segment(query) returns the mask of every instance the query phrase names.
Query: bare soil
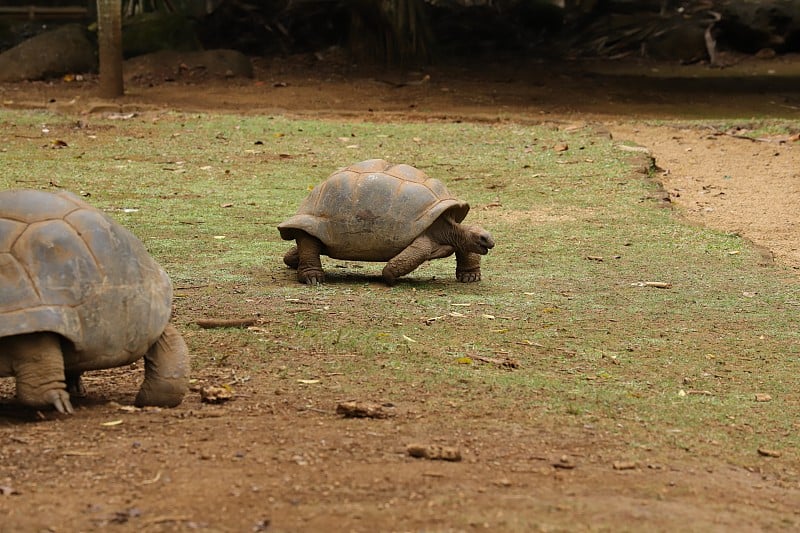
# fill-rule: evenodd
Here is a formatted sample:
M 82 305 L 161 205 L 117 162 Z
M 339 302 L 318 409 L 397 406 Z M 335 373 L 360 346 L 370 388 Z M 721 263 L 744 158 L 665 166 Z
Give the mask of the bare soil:
M 27 411 L 8 401 L 0 405 L 0 531 L 433 531 L 485 530 L 490 531 L 753 531 L 796 530 L 800 525 L 800 465 L 766 462 L 757 467 L 730 464 L 724 456 L 698 456 L 670 450 L 651 450 L 648 462 L 628 460 L 624 441 L 588 428 L 581 431 L 526 422 L 526 413 L 484 415 L 479 397 L 449 407 L 428 391 L 409 406 L 385 407 L 394 414 L 386 418 L 343 418 L 335 413 L 338 398 L 332 392 L 255 375 L 240 386 L 235 400 L 218 406 L 202 404 L 196 391 L 177 409 L 133 411 L 125 407 L 136 392 L 138 376 L 123 368 L 87 376 L 88 399 L 79 400 L 73 417 Z M 586 123 L 649 149 L 669 199 L 685 218 L 746 237 L 764 248 L 764 257 L 800 269 L 799 199 L 800 145 L 791 132 L 765 136 L 729 117 L 800 118 L 800 61 L 789 56 L 766 61 L 742 58 L 728 69 L 636 63 L 470 65 L 413 72 L 365 71 L 338 61 L 302 57 L 258 63 L 256 80 L 219 80 L 185 76 L 128 83 L 126 96 L 111 103 L 93 98 L 97 80 L 0 85 L 0 99 L 7 108 L 45 108 L 75 114 L 121 110 L 170 109 L 346 118 L 350 120 L 439 120 Z M 413 458 L 405 451 L 409 443 L 460 448 L 461 462 Z M 199 375 L 200 381 L 222 382 L 238 378 L 217 368 Z M 181 321 L 200 319 L 202 311 L 183 306 Z M 0 392 L 7 399 L 14 389 L 6 379 Z M 296 366 L 320 354 L 297 354 Z

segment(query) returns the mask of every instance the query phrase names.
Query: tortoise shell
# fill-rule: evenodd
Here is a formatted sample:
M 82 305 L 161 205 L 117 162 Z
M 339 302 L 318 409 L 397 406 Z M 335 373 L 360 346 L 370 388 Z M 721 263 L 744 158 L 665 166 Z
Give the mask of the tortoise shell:
M 403 164 L 393 165 L 383 160 L 375 159 L 357 163 L 334 173 L 314 188 L 300 206 L 297 214 L 277 226 L 283 240 L 295 239 L 299 229 L 317 238 L 324 244 L 326 255 L 337 259 L 371 261 L 386 261 L 395 256 L 429 228 L 436 219 L 447 212 L 457 222 L 462 222 L 469 210 L 469 205 L 453 196 L 443 183 L 408 165 Z
M 172 286 L 168 276 L 147 252 L 141 242 L 129 231 L 75 195 L 65 192 L 54 193 L 32 190 L 9 190 L 0 192 L 0 337 L 37 332 L 55 332 L 72 341 L 77 360 L 64 362 L 68 370 L 80 371 L 124 365 L 141 357 L 164 331 L 171 313 Z

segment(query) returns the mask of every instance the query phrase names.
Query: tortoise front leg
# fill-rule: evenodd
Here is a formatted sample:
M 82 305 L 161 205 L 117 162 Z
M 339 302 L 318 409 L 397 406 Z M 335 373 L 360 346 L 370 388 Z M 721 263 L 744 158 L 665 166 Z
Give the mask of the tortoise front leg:
M 478 253 L 458 251 L 456 253 L 456 260 L 457 264 L 456 269 L 456 277 L 459 282 L 476 282 L 481 280 L 481 272 L 480 267 L 481 257 Z
M 168 324 L 161 336 L 150 348 L 144 357 L 145 363 L 145 377 L 135 400 L 135 405 L 139 407 L 148 406 L 174 407 L 180 404 L 188 389 L 189 369 L 188 349 L 181 335 L 172 325 Z
M 311 285 L 317 285 L 324 282 L 325 277 L 321 262 L 320 256 L 323 246 L 320 240 L 310 235 L 304 233 L 296 237 L 297 246 L 298 262 L 297 270 L 298 272 L 298 281 Z
M 430 259 L 435 248 L 432 240 L 426 236 L 422 235 L 416 239 L 406 248 L 387 262 L 382 272 L 383 278 L 388 285 L 394 285 L 398 278 L 413 271 L 427 260 Z
M 16 377 L 16 396 L 21 403 L 35 407 L 51 405 L 62 414 L 73 414 L 73 409 L 66 387 L 63 355 L 59 335 L 52 333 L 34 333 L 8 337 L 0 340 L 0 351 L 11 358 L 11 373 Z

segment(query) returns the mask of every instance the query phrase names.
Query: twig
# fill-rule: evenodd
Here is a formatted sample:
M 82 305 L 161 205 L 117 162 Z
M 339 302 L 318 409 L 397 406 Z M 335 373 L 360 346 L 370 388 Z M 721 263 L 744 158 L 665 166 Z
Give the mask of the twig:
M 200 327 L 205 329 L 218 328 L 232 328 L 236 327 L 241 328 L 245 328 L 255 324 L 256 320 L 251 318 L 246 319 L 197 319 L 196 324 Z
M 511 359 L 507 358 L 503 359 L 498 358 L 494 358 L 478 355 L 472 356 L 473 359 L 483 362 L 497 365 L 502 367 L 511 368 L 519 368 L 519 363 Z

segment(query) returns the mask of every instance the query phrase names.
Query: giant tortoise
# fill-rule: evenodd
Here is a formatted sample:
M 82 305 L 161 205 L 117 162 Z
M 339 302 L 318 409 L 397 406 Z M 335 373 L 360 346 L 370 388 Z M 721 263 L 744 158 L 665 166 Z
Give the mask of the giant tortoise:
M 317 285 L 325 280 L 320 255 L 345 260 L 387 262 L 382 272 L 383 279 L 390 285 L 428 260 L 456 255 L 456 278 L 463 283 L 481 280 L 480 260 L 495 244 L 490 233 L 480 227 L 460 224 L 469 211 L 469 204 L 454 197 L 440 181 L 429 177 L 420 170 L 405 164 L 394 165 L 378 158 L 357 163 L 335 172 L 312 190 L 300 206 L 297 214 L 277 226 L 283 240 L 295 240 L 297 244 L 284 255 L 284 264 L 297 269 L 299 282 Z
M 144 380 L 134 402 L 137 406 L 177 406 L 188 389 L 188 350 L 180 334 L 170 323 L 172 288 L 169 278 L 132 233 L 75 195 L 65 192 L 53 193 L 35 190 L 8 190 L 0 192 L 0 377 L 15 376 L 17 398 L 22 403 L 33 406 L 51 405 L 61 413 L 73 413 L 69 393 L 83 392 L 80 377 L 84 371 L 127 365 L 143 357 L 145 361 Z

